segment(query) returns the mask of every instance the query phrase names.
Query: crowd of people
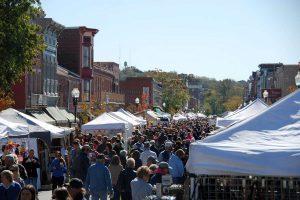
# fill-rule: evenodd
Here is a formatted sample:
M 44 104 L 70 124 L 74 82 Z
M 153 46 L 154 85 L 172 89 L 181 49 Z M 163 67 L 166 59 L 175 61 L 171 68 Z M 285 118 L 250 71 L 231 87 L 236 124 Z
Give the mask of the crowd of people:
M 213 128 L 206 119 L 188 120 L 187 121 L 140 128 L 135 130 L 126 141 L 121 134 L 111 137 L 101 134 L 77 134 L 72 141 L 72 146 L 69 150 L 68 156 L 64 155 L 58 150 L 50 165 L 53 199 L 60 200 L 83 200 L 88 199 L 97 200 L 101 199 L 126 200 L 139 200 L 153 194 L 153 190 L 157 183 L 162 183 L 162 177 L 168 174 L 174 184 L 183 184 L 186 178 L 185 165 L 188 159 L 189 147 L 191 142 L 204 138 Z M 32 149 L 22 162 L 18 162 L 17 158 L 12 155 L 5 153 L 5 147 L 3 148 L 4 154 L 2 158 L 0 196 L 10 200 L 29 200 L 37 198 L 37 170 L 40 166 L 38 158 L 35 157 L 35 153 Z M 70 181 L 66 181 L 67 176 L 71 177 Z

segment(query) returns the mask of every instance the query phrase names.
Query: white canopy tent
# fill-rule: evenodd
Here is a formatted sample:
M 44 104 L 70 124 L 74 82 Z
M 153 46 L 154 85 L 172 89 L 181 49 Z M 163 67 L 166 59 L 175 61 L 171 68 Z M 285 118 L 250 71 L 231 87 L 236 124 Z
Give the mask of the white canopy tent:
M 52 140 L 53 139 L 58 138 L 62 138 L 69 134 L 71 132 L 68 130 L 66 130 L 47 123 L 39 120 L 35 118 L 23 113 L 11 108 L 5 110 L 0 112 L 0 116 L 10 122 L 21 124 L 27 127 L 29 133 L 40 132 L 50 132 Z
M 108 113 L 104 113 L 97 117 L 93 120 L 81 126 L 81 128 L 83 131 L 87 131 L 106 130 L 119 130 L 124 131 L 126 140 L 125 139 L 125 144 L 127 147 L 127 138 L 131 136 L 133 130 L 129 123 L 116 117 L 115 117 Z
M 263 112 L 231 127 L 213 136 L 208 137 L 202 141 L 195 142 L 190 145 L 190 156 L 186 166 L 189 172 L 198 175 L 247 175 L 271 176 L 280 177 L 300 177 L 300 89 L 277 102 Z
M 109 114 L 121 120 L 128 122 L 130 124 L 132 125 L 130 126 L 136 127 L 140 125 L 141 123 L 132 118 L 121 112 L 117 112 L 119 111 L 115 112 L 110 112 Z
M 183 114 L 178 113 L 173 116 L 173 121 L 178 122 L 179 121 L 183 121 L 187 120 L 187 117 L 182 115 Z
M 146 125 L 147 123 L 148 122 L 144 119 L 140 119 L 142 118 L 137 117 L 131 113 L 121 108 L 121 109 L 118 110 L 118 112 L 121 112 L 125 114 L 130 117 L 136 121 L 140 122 L 141 125 Z
M 205 114 L 201 113 L 197 113 L 196 116 L 199 118 L 206 118 L 207 116 Z
M 0 118 L 0 138 L 12 136 L 27 135 L 29 135 L 29 131 L 28 126 L 18 123 L 14 123 L 6 120 L 1 117 Z
M 234 113 L 223 118 L 217 118 L 217 121 L 216 126 L 219 127 L 227 127 L 231 125 L 244 120 L 248 118 L 258 114 L 265 110 L 265 109 L 269 106 L 262 101 L 263 100 L 257 99 L 256 100 L 249 104 L 243 108 L 236 111 Z

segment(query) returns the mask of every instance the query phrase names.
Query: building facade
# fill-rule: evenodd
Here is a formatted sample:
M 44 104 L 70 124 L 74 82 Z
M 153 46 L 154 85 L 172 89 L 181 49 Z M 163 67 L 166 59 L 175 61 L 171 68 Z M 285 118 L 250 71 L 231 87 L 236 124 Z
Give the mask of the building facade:
M 94 37 L 96 33 L 97 35 L 98 29 L 88 28 L 84 26 L 78 27 L 69 27 L 64 29 L 60 35 L 58 39 L 59 44 L 58 49 L 58 61 L 59 65 L 79 75 L 81 79 L 81 84 L 79 88 L 80 94 L 79 101 L 89 103 L 91 99 L 92 91 L 93 67 Z
M 158 107 L 162 107 L 162 85 L 151 77 L 127 77 L 125 81 L 120 81 L 120 87 L 121 93 L 125 94 L 125 103 L 126 105 L 130 105 L 135 104 L 135 99 L 138 98 L 140 99 L 140 103 L 143 104 L 147 105 L 148 108 Z
M 93 74 L 92 89 L 92 93 L 93 101 L 104 104 L 116 105 L 116 108 L 125 104 L 125 99 L 124 95 L 120 93 L 119 83 L 120 73 L 119 65 L 117 63 L 113 62 L 94 62 L 93 65 Z
M 282 97 L 283 97 L 295 90 L 296 86 L 295 81 L 295 77 L 297 73 L 299 68 L 299 64 L 297 65 L 285 65 L 281 63 L 273 63 L 268 64 L 259 64 L 259 70 L 252 73 L 247 82 L 248 83 L 246 87 L 244 96 L 245 102 L 253 101 L 257 98 L 263 99 L 263 93 L 266 89 L 268 92 L 268 102 L 273 103 Z
M 33 68 L 32 72 L 28 73 L 23 77 L 22 81 L 14 86 L 13 89 L 15 96 L 14 98 L 15 102 L 15 108 L 20 109 L 24 109 L 37 107 L 44 106 L 56 106 L 58 99 L 58 81 L 56 73 L 57 67 L 57 39 L 64 27 L 50 18 L 38 18 L 33 22 L 41 26 L 41 34 L 43 35 L 46 47 L 45 51 L 36 59 L 36 64 Z
M 81 80 L 79 75 L 64 68 L 60 66 L 57 67 L 58 86 L 58 93 L 59 97 L 57 105 L 59 107 L 68 108 L 66 109 L 72 112 L 74 111 L 73 100 L 71 93 L 74 87 L 75 88 L 79 88 L 81 85 Z

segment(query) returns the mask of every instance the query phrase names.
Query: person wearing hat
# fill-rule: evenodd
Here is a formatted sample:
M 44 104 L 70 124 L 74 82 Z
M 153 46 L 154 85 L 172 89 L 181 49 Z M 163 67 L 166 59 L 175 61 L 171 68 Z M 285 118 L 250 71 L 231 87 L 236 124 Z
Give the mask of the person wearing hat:
M 74 168 L 73 166 L 74 172 L 74 177 L 77 178 L 82 179 L 80 180 L 84 181 L 86 180 L 86 176 L 88 169 L 90 165 L 89 154 L 90 150 L 90 146 L 86 144 L 86 145 L 83 146 L 79 154 L 75 159 L 74 162 Z
M 85 195 L 85 189 L 83 187 L 83 183 L 80 179 L 76 178 L 72 178 L 68 185 L 67 186 L 68 191 L 73 200 L 86 200 Z
M 13 155 L 11 154 L 9 154 L 5 156 L 4 161 L 4 168 L 1 169 L 1 171 L 5 170 L 9 170 L 12 165 L 17 164 L 19 168 L 20 175 L 23 180 L 26 180 L 28 177 L 27 172 L 25 168 L 22 164 L 18 164 L 17 162 L 17 158 Z
M 156 153 L 150 150 L 150 142 L 148 141 L 147 140 L 144 144 L 144 151 L 142 152 L 140 157 L 144 166 L 145 165 L 147 164 L 147 161 L 150 156 L 155 158 L 156 160 L 157 158 L 157 157 Z
M 113 196 L 113 192 L 111 175 L 109 170 L 105 165 L 105 158 L 104 154 L 98 154 L 96 163 L 90 166 L 87 173 L 86 182 L 85 186 L 87 191 L 89 192 L 92 198 L 92 200 L 99 200 L 99 199 L 103 200 L 107 200 L 107 195 Z
M 164 162 L 168 162 L 170 157 L 171 157 L 172 153 L 172 148 L 173 150 L 172 146 L 173 144 L 172 142 L 168 140 L 168 141 L 165 142 L 165 150 L 160 153 L 159 156 L 158 160 L 161 162 L 163 161 Z
M 171 168 L 170 168 L 168 163 L 166 162 L 160 162 L 158 166 L 158 168 L 155 172 L 155 174 L 151 177 L 150 182 L 151 185 L 156 185 L 158 183 L 162 183 L 162 176 L 169 174 L 170 174 L 170 172 Z

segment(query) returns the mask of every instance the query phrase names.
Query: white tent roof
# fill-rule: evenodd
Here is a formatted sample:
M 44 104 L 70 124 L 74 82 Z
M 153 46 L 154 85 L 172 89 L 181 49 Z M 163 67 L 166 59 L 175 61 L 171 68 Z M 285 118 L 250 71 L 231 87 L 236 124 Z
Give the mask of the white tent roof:
M 127 122 L 130 124 L 135 127 L 135 126 L 139 126 L 141 123 L 132 118 L 125 114 L 121 112 L 117 112 L 119 111 L 115 112 L 110 112 L 109 114 L 117 118 Z
M 29 131 L 28 126 L 18 123 L 14 123 L 6 120 L 1 117 L 0 118 L 0 138 L 10 136 L 28 135 L 29 133 Z
M 198 116 L 196 117 L 202 118 L 206 118 L 208 116 L 204 115 L 206 114 L 200 113 L 195 114 Z
M 11 122 L 23 124 L 23 125 L 27 126 L 30 133 L 35 132 L 50 132 L 51 134 L 51 138 L 62 138 L 67 134 L 70 132 L 63 129 L 47 123 L 39 120 L 35 118 L 23 113 L 11 108 L 5 110 L 0 112 L 0 117 L 5 118 L 6 120 Z
M 151 110 L 147 110 L 146 113 L 147 114 L 151 117 L 155 119 L 159 119 L 159 118 L 158 114 Z
M 266 110 L 258 115 L 232 126 L 216 135 L 208 137 L 202 141 L 192 143 L 190 147 L 190 156 L 186 166 L 188 171 L 195 174 L 218 175 L 250 175 L 273 176 L 283 176 L 287 177 L 294 176 L 300 176 L 300 89 L 274 104 Z
M 174 115 L 173 118 L 174 121 L 182 121 L 187 120 L 187 117 L 184 116 L 179 113 L 178 113 Z
M 126 115 L 130 117 L 136 121 L 140 122 L 140 124 L 145 125 L 147 124 L 147 121 L 138 117 L 137 117 L 131 113 L 121 108 L 121 109 L 118 110 L 118 112 L 124 113 Z
M 227 127 L 231 125 L 241 121 L 258 114 L 260 113 L 268 107 L 269 106 L 259 99 L 256 99 L 255 101 L 249 104 L 243 108 L 236 111 L 234 113 L 223 118 L 217 118 L 217 121 L 216 126 L 221 127 Z
M 108 113 L 104 113 L 97 117 L 93 120 L 81 126 L 82 130 L 121 130 L 125 130 L 128 125 L 128 122 L 126 122 L 113 116 Z

